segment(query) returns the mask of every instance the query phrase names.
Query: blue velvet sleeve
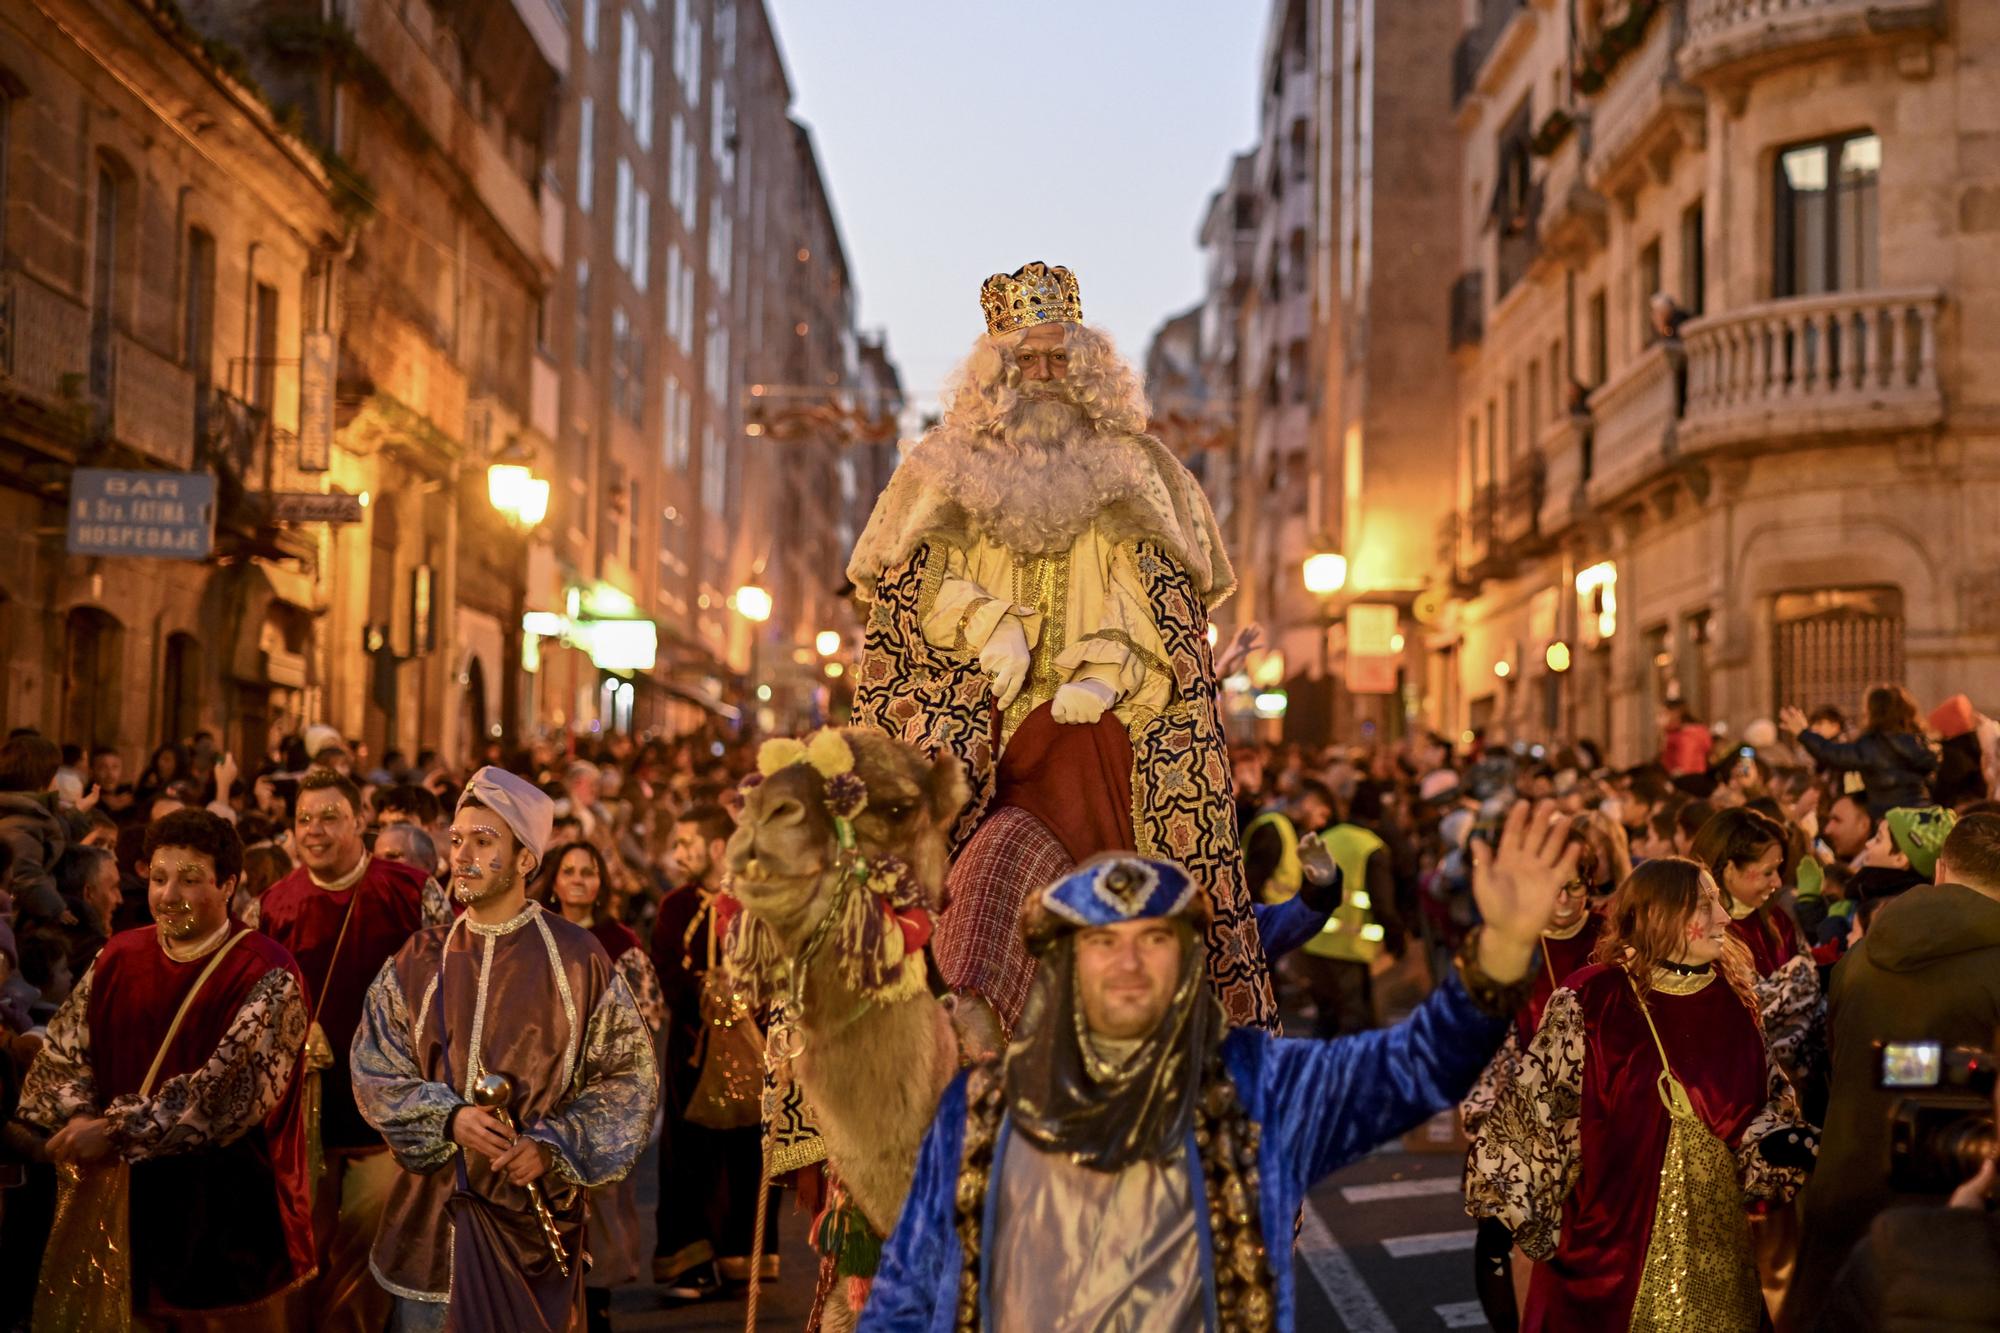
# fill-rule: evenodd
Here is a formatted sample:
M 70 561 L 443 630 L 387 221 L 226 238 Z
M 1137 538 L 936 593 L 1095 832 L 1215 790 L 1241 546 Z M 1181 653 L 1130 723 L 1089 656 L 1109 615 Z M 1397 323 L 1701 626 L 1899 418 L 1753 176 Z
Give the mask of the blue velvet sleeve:
M 1305 902 L 1303 895 L 1296 894 L 1279 904 L 1254 903 L 1253 907 L 1267 964 L 1274 965 L 1282 958 L 1307 942 L 1323 928 L 1330 915 L 1330 911 L 1317 911 Z
M 911 1186 L 894 1229 L 886 1244 L 856 1333 L 925 1333 L 933 1327 L 941 1293 L 955 1312 L 957 1287 L 963 1260 L 953 1221 L 965 1119 L 967 1074 L 961 1072 L 946 1088 L 922 1145 Z
M 1500 1045 L 1509 1026 L 1506 1019 L 1489 1016 L 1474 1005 L 1454 970 L 1405 1020 L 1393 1027 L 1329 1040 L 1268 1038 L 1261 1064 L 1259 1117 L 1267 1126 L 1280 1125 L 1287 1162 L 1304 1187 L 1459 1102 Z

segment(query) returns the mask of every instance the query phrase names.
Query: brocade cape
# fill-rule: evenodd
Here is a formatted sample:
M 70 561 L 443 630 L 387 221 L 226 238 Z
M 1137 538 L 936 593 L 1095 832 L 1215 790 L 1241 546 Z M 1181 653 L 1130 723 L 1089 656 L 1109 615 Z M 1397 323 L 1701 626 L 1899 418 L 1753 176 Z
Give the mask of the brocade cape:
M 1247 1116 L 1259 1125 L 1259 1205 L 1263 1234 L 1272 1248 L 1277 1330 L 1290 1330 L 1294 1316 L 1293 1267 L 1286 1244 L 1311 1184 L 1457 1102 L 1492 1054 L 1508 1025 L 1476 1007 L 1454 970 L 1408 1018 L 1394 1027 L 1327 1040 L 1277 1038 L 1255 1028 L 1237 1028 L 1223 1040 L 1223 1063 Z M 948 1333 L 955 1328 L 964 1258 L 955 1224 L 967 1115 L 967 1075 L 962 1073 L 947 1087 L 923 1144 L 908 1197 L 884 1254 L 859 1326 L 861 1333 Z M 1184 1144 L 1210 1328 L 1214 1319 L 1213 1255 L 1199 1154 L 1191 1134 Z M 981 1234 L 989 1253 L 980 1255 L 980 1292 L 990 1292 L 990 1249 L 1005 1242 L 1004 1221 L 995 1216 L 998 1189 L 988 1185 Z M 988 1181 L 999 1182 L 1013 1126 L 1003 1116 Z M 979 1327 L 994 1327 L 984 1309 Z
M 461 1150 L 448 1134 L 453 1112 L 468 1104 L 471 1083 L 487 1072 L 505 1073 L 515 1084 L 511 1113 L 519 1130 L 552 1150 L 542 1186 L 568 1254 L 574 1256 L 585 1221 L 587 1189 L 624 1179 L 643 1150 L 659 1094 L 653 1040 L 628 989 L 595 936 L 530 902 L 512 921 L 488 927 L 466 918 L 417 933 L 383 968 L 368 993 L 351 1056 L 356 1103 L 404 1168 L 392 1190 L 370 1260 L 378 1282 L 403 1299 L 442 1304 L 451 1299 L 453 1226 L 445 1208 L 457 1185 L 452 1160 Z M 527 1192 L 495 1176 L 483 1154 L 468 1151 L 465 1162 L 471 1190 L 489 1202 L 522 1269 L 533 1278 L 553 1266 Z
M 1149 611 L 1165 649 L 1174 694 L 1170 705 L 1131 730 L 1133 831 L 1138 855 L 1181 862 L 1207 891 L 1213 915 L 1207 933 L 1209 979 L 1233 1023 L 1276 1028 L 1277 1010 L 1245 883 L 1237 835 L 1231 771 L 1207 629 L 1209 609 L 1233 591 L 1233 576 L 1208 504 L 1190 475 L 1156 440 L 1137 437 L 1151 465 L 1146 488 L 1101 512 L 1095 521 L 1110 539 L 1132 544 Z M 971 532 L 971 520 L 948 496 L 918 487 L 918 478 L 900 469 L 880 498 L 849 565 L 849 576 L 869 603 L 853 717 L 932 754 L 953 753 L 963 762 L 972 795 L 951 831 L 954 856 L 978 827 L 993 800 L 998 759 L 991 683 L 971 653 L 941 649 L 927 642 L 923 626 L 945 574 L 945 547 Z
M 163 951 L 155 926 L 115 934 L 50 1022 L 48 1041 L 26 1076 L 18 1117 L 52 1131 L 79 1113 L 105 1116 L 114 1152 L 131 1164 L 129 1230 L 134 1307 L 138 1312 L 223 1311 L 261 1301 L 305 1282 L 316 1270 L 299 1081 L 307 1024 L 303 982 L 291 955 L 277 943 L 234 922 L 229 935 L 241 935 L 202 986 L 163 1057 L 149 1097 L 137 1094 L 176 1014 L 215 953 L 177 962 Z

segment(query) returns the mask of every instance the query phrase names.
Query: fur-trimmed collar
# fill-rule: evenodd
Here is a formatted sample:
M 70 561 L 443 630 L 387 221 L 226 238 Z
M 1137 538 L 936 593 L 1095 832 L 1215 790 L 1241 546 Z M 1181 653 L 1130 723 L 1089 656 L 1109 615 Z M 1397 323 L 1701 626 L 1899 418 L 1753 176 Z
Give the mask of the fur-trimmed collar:
M 871 593 L 879 577 L 933 537 L 964 543 L 979 537 L 1036 554 L 1056 536 L 1068 542 L 1093 522 L 1108 541 L 1155 541 L 1183 567 L 1208 608 L 1219 604 L 1234 590 L 1234 574 L 1207 498 L 1186 468 L 1156 439 L 1145 434 L 1120 438 L 1121 451 L 1064 471 L 1068 485 L 1034 497 L 1035 516 L 1013 515 L 1000 506 L 969 507 L 960 497 L 975 498 L 981 489 L 962 480 L 969 450 L 955 440 L 932 435 L 910 449 L 882 493 L 849 562 L 848 576 L 864 595 Z

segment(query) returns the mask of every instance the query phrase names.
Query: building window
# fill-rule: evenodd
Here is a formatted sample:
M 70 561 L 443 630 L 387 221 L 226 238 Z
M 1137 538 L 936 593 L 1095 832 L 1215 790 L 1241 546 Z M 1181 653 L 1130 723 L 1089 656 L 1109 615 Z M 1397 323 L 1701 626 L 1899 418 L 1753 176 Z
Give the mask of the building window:
M 268 414 L 276 404 L 275 379 L 278 360 L 279 297 L 276 286 L 259 282 L 255 288 L 253 309 L 252 358 L 250 369 L 250 403 Z
M 63 737 L 80 745 L 114 745 L 119 742 L 118 705 L 123 692 L 124 676 L 121 667 L 123 628 L 113 616 L 97 607 L 76 606 L 65 617 L 63 692 Z
M 1786 148 L 1777 156 L 1773 295 L 1779 298 L 1868 289 L 1879 282 L 1877 243 L 1881 142 L 1874 133 L 1864 132 Z
M 598 41 L 600 0 L 582 0 L 582 35 L 585 48 L 589 51 L 595 51 Z
M 727 458 L 721 439 L 711 426 L 704 431 L 701 483 L 702 499 L 705 509 L 714 514 L 723 514 L 727 500 Z
M 632 233 L 632 254 L 631 277 L 635 289 L 642 294 L 647 290 L 650 255 L 649 233 L 650 229 L 650 195 L 645 189 L 638 189 L 634 191 Z
M 1543 423 L 1541 367 L 1539 361 L 1530 359 L 1524 379 L 1526 387 L 1526 430 L 1530 449 L 1537 444 Z
M 576 362 L 581 367 L 588 367 L 590 363 L 590 327 L 591 281 L 589 262 L 586 258 L 578 258 L 576 266 Z
M 112 340 L 117 318 L 123 202 L 123 173 L 108 162 L 101 162 L 97 170 L 93 234 L 91 305 L 90 389 L 93 399 L 101 402 L 109 398 L 112 369 Z
M 579 136 L 577 158 L 576 196 L 578 208 L 586 214 L 592 209 L 594 177 L 594 102 L 589 96 L 583 96 L 579 104 Z
M 1901 590 L 1891 586 L 1825 589 L 1779 594 L 1773 603 L 1773 710 L 1792 705 L 1809 710 L 1829 703 L 1852 717 L 1861 715 L 1866 690 L 1881 682 L 1900 683 L 1904 677 L 1904 616 Z
M 199 730 L 199 692 L 201 653 L 199 641 L 189 633 L 174 633 L 167 637 L 161 675 L 160 742 L 169 744 L 182 742 Z
M 9 168 L 11 137 L 11 122 L 15 95 L 8 85 L 9 76 L 4 68 L 0 68 L 0 256 L 4 256 L 6 239 L 9 192 Z
M 188 231 L 183 318 L 183 359 L 199 390 L 205 390 L 211 385 L 214 341 L 216 249 L 213 237 L 199 227 Z
M 1608 377 L 1608 339 L 1606 294 L 1601 288 L 1589 297 L 1587 305 L 1587 331 L 1589 339 L 1589 356 L 1587 368 L 1592 388 L 1602 385 Z
M 1661 291 L 1661 244 L 1656 236 L 1642 247 L 1638 256 L 1636 306 L 1641 334 L 1640 345 L 1645 348 L 1658 340 L 1651 309 L 1652 296 Z
M 630 123 L 637 120 L 637 59 L 639 46 L 636 14 L 628 8 L 621 14 L 618 74 L 618 105 L 621 113 Z
M 1698 316 L 1705 312 L 1705 223 L 1703 202 L 1698 199 L 1683 211 L 1681 218 L 1681 276 L 1679 298 L 1681 306 L 1692 316 Z
M 632 214 L 634 177 L 629 161 L 622 156 L 617 159 L 615 174 L 613 259 L 620 268 L 629 270 L 632 257 Z
M 641 45 L 638 55 L 637 84 L 635 102 L 634 132 L 640 148 L 649 150 L 652 142 L 654 111 L 654 55 L 650 48 Z
M 1537 227 L 1541 193 L 1532 178 L 1532 133 L 1530 104 L 1525 98 L 1499 132 L 1495 147 L 1496 177 L 1486 225 L 1496 232 L 1496 302 L 1503 297 L 1524 277 L 1538 253 Z

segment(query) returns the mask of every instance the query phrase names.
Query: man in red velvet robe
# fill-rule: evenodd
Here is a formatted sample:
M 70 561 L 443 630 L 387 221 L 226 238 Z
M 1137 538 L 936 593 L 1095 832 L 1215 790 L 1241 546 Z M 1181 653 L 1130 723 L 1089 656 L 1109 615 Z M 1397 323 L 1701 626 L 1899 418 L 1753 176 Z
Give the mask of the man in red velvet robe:
M 330 770 L 313 770 L 301 782 L 294 813 L 294 837 L 302 863 L 253 903 L 245 918 L 292 952 L 306 980 L 310 1022 L 306 1059 L 308 1134 L 316 1133 L 325 1165 L 316 1185 L 314 1216 L 320 1274 L 298 1306 L 299 1326 L 345 1333 L 377 1333 L 388 1319 L 392 1301 L 368 1271 L 368 1254 L 398 1171 L 381 1136 L 363 1120 L 355 1104 L 347 1061 L 367 988 L 387 960 L 422 926 L 450 920 L 449 907 L 435 881 L 417 868 L 370 856 L 364 844 L 360 794 L 351 781 Z
M 241 869 L 242 847 L 231 824 L 204 810 L 169 813 L 148 829 L 149 903 L 157 924 L 115 934 L 49 1024 L 48 1042 L 28 1072 L 18 1116 L 52 1132 L 47 1151 L 54 1161 L 85 1174 L 129 1162 L 129 1260 L 133 1313 L 152 1327 L 245 1330 L 284 1329 L 286 1296 L 313 1276 L 314 1258 L 298 1075 L 308 1022 L 303 979 L 284 947 L 228 918 L 227 908 Z M 113 1219 L 80 1215 L 50 1236 L 36 1318 L 57 1327 L 95 1327 L 104 1322 L 105 1273 L 119 1264 Z

